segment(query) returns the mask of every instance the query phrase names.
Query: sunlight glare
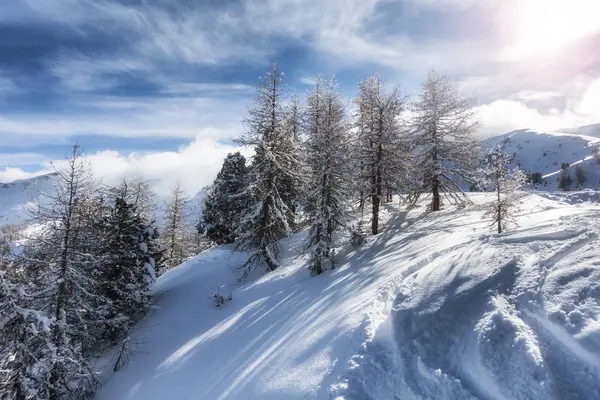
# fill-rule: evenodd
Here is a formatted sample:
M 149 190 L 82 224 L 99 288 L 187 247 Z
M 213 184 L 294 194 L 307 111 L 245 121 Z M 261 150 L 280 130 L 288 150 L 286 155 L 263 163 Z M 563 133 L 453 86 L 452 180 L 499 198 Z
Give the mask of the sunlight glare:
M 512 21 L 508 21 L 514 28 L 512 35 L 514 40 L 509 52 L 514 57 L 521 58 L 530 56 L 547 55 L 556 55 L 567 46 L 576 40 L 584 38 L 600 30 L 600 0 L 519 0 L 513 12 Z

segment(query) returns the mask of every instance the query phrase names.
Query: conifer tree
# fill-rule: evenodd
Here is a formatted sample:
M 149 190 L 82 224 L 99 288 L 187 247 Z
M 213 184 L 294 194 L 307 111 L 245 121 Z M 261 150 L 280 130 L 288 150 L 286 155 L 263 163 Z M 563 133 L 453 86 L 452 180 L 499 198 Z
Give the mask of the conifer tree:
M 355 101 L 358 107 L 357 136 L 357 150 L 355 158 L 359 165 L 358 187 L 362 197 L 361 202 L 366 198 L 370 198 L 372 206 L 371 232 L 376 235 L 379 231 L 379 217 L 380 205 L 386 190 L 393 188 L 398 189 L 407 171 L 407 156 L 408 152 L 407 143 L 403 138 L 403 130 L 401 126 L 400 116 L 404 109 L 405 99 L 400 93 L 399 88 L 393 88 L 388 94 L 379 76 L 375 75 L 359 84 L 359 95 Z
M 206 198 L 203 210 L 202 221 L 202 225 L 207 237 L 219 244 L 228 243 L 233 243 L 237 233 L 242 214 L 248 203 L 247 188 L 248 182 L 248 174 L 245 157 L 238 152 L 233 154 L 228 154 Z
M 561 166 L 561 171 L 559 177 L 559 182 L 558 186 L 560 190 L 566 191 L 570 191 L 571 189 L 572 183 L 572 179 L 569 171 L 570 165 L 569 163 L 564 162 Z
M 308 161 L 311 173 L 308 188 L 309 219 L 311 224 L 306 245 L 311 254 L 310 267 L 312 275 L 318 275 L 324 271 L 324 260 L 332 258 L 331 250 L 333 239 L 333 235 L 338 229 L 346 224 L 348 169 L 348 140 L 349 126 L 346 119 L 345 108 L 339 94 L 336 81 L 333 77 L 327 84 L 319 77 L 309 97 L 306 113 L 308 143 L 307 141 Z
M 95 203 L 90 200 L 94 185 L 89 165 L 84 159 L 79 146 L 75 145 L 72 153 L 63 166 L 55 167 L 57 178 L 54 193 L 45 195 L 46 199 L 39 202 L 33 210 L 34 221 L 44 228 L 38 236 L 30 238 L 26 254 L 28 274 L 33 277 L 36 288 L 34 308 L 44 312 L 51 323 L 51 330 L 36 355 L 40 368 L 37 373 L 37 380 L 41 385 L 38 397 L 54 400 L 65 398 L 84 398 L 96 388 L 97 381 L 85 358 L 85 352 L 92 347 L 97 336 L 99 323 L 104 317 L 109 303 L 99 296 L 98 271 L 101 266 L 100 260 L 89 250 L 94 248 L 96 240 L 89 217 L 94 214 Z
M 497 232 L 501 234 L 508 224 L 515 222 L 514 213 L 518 208 L 520 197 L 518 190 L 527 182 L 527 177 L 525 173 L 517 168 L 509 170 L 508 166 L 511 162 L 511 156 L 504 150 L 503 146 L 499 146 L 489 151 L 485 159 L 485 178 L 487 185 L 491 187 L 495 193 L 495 200 L 490 204 L 486 215 L 491 216 L 497 228 Z
M 583 189 L 587 180 L 586 173 L 583 167 L 579 164 L 578 165 L 577 163 L 575 172 L 576 176 L 577 189 Z
M 478 157 L 477 153 L 478 145 L 472 136 L 478 124 L 473 121 L 474 115 L 472 109 L 473 97 L 463 97 L 459 92 L 457 84 L 431 70 L 422 90 L 412 108 L 414 142 L 416 146 L 415 166 L 417 185 L 413 192 L 413 199 L 415 203 L 423 193 L 432 193 L 431 211 L 439 211 L 441 204 L 441 193 L 457 202 L 468 198 L 461 188 L 460 181 L 471 181 Z
M 27 292 L 28 286 L 24 277 L 18 277 L 20 269 L 12 260 L 0 257 L 0 399 L 17 400 L 30 398 L 31 394 L 38 391 L 38 385 L 44 391 L 43 382 L 36 382 L 35 377 L 32 373 L 34 367 L 38 362 L 38 351 L 44 341 L 48 339 L 49 326 L 44 324 L 42 319 L 38 318 L 42 313 L 31 308 Z
M 173 187 L 167 209 L 166 220 L 166 225 L 163 236 L 163 241 L 166 249 L 165 253 L 166 257 L 165 263 L 170 268 L 177 266 L 185 260 L 186 252 L 186 241 L 187 237 L 184 222 L 184 209 L 185 199 L 183 189 L 180 182 L 178 180 L 174 187 Z
M 291 232 L 290 205 L 286 204 L 280 191 L 286 181 L 300 179 L 300 170 L 292 167 L 299 164 L 295 153 L 288 152 L 288 144 L 282 124 L 284 113 L 282 98 L 285 92 L 283 76 L 274 65 L 272 70 L 262 79 L 257 91 L 253 106 L 249 107 L 249 117 L 244 121 L 245 131 L 237 141 L 242 145 L 255 147 L 255 154 L 251 168 L 248 191 L 249 203 L 241 223 L 240 235 L 236 243 L 236 249 L 249 252 L 249 259 L 240 268 L 241 278 L 245 277 L 249 271 L 259 266 L 265 266 L 268 271 L 274 271 L 279 265 L 280 239 Z
M 288 155 L 283 161 L 287 162 L 287 165 L 283 165 L 284 170 L 297 171 L 295 174 L 287 174 L 282 177 L 278 189 L 281 195 L 283 201 L 288 207 L 288 218 L 292 229 L 294 229 L 296 222 L 296 214 L 298 206 L 302 200 L 302 194 L 305 183 L 303 171 L 304 159 L 302 152 L 302 143 L 300 138 L 301 128 L 301 118 L 302 110 L 297 96 L 294 93 L 288 106 L 284 107 L 282 125 L 281 123 L 283 145 Z
M 102 295 L 110 301 L 111 306 L 105 322 L 105 338 L 111 344 L 125 335 L 129 327 L 143 315 L 149 306 L 149 292 L 151 285 L 156 278 L 157 263 L 155 257 L 159 253 L 157 239 L 157 229 L 140 215 L 134 205 L 128 202 L 126 198 L 126 190 L 117 193 L 110 206 L 108 215 L 104 218 L 105 248 L 105 267 L 100 278 L 102 290 Z

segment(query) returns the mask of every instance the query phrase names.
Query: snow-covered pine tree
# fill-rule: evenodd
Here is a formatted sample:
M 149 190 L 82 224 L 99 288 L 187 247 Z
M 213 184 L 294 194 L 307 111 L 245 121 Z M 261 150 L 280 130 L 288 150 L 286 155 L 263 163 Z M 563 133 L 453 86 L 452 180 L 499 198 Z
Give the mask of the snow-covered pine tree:
M 183 189 L 180 182 L 178 180 L 172 190 L 167 208 L 166 219 L 166 224 L 163 235 L 163 242 L 166 249 L 165 254 L 166 256 L 165 263 L 169 269 L 179 265 L 185 260 L 187 235 L 184 224 L 184 207 L 185 199 Z
M 233 154 L 228 154 L 206 198 L 203 210 L 202 223 L 206 236 L 218 244 L 229 243 L 234 242 L 242 214 L 248 203 L 247 189 L 248 183 L 248 174 L 245 157 L 241 153 L 237 152 Z
M 492 217 L 498 233 L 501 233 L 510 223 L 514 223 L 514 214 L 518 207 L 521 196 L 518 191 L 527 182 L 527 177 L 525 173 L 518 168 L 509 170 L 508 166 L 511 162 L 511 157 L 501 145 L 488 152 L 485 159 L 485 175 L 486 185 L 491 187 L 495 193 L 495 200 L 490 204 L 486 215 Z
M 358 189 L 362 196 L 361 202 L 366 198 L 370 198 L 372 205 L 372 215 L 371 228 L 372 234 L 377 234 L 379 230 L 379 217 L 380 205 L 387 189 L 398 189 L 407 172 L 408 164 L 408 143 L 403 136 L 403 131 L 400 118 L 405 106 L 405 97 L 401 95 L 399 88 L 394 88 L 388 93 L 378 74 L 360 83 L 359 88 L 359 95 L 355 101 L 358 109 L 357 128 L 357 147 L 354 161 L 359 164 Z
M 463 97 L 459 92 L 457 84 L 444 75 L 440 75 L 431 70 L 417 100 L 413 103 L 412 110 L 413 114 L 412 125 L 416 150 L 414 165 L 416 172 L 417 187 L 413 190 L 412 198 L 415 203 L 422 194 L 431 193 L 432 197 L 431 211 L 440 211 L 441 202 L 440 193 L 458 202 L 468 199 L 461 188 L 460 181 L 471 181 L 478 159 L 478 143 L 472 136 L 477 126 L 472 109 L 473 97 Z
M 135 322 L 146 312 L 149 306 L 149 292 L 151 285 L 156 278 L 156 264 L 153 253 L 157 252 L 158 246 L 155 228 L 139 214 L 135 206 L 127 201 L 127 192 L 123 190 L 115 193 L 116 197 L 110 199 L 109 213 L 104 219 L 104 232 L 106 240 L 103 244 L 105 249 L 104 267 L 100 278 L 101 294 L 110 301 L 111 306 L 107 316 L 104 321 L 105 328 L 103 338 L 109 344 L 113 344 L 127 333 L 129 327 Z
M 38 362 L 38 353 L 40 346 L 48 336 L 50 327 L 43 323 L 48 320 L 37 318 L 42 314 L 30 308 L 27 293 L 28 284 L 26 278 L 21 275 L 21 268 L 12 260 L 0 257 L 0 399 L 15 400 L 30 399 L 38 390 L 37 386 L 41 383 L 35 381 L 34 368 Z
M 45 313 L 51 324 L 51 331 L 37 353 L 36 380 L 39 384 L 37 396 L 42 399 L 84 398 L 96 388 L 97 381 L 84 356 L 84 352 L 91 347 L 97 337 L 98 329 L 109 303 L 98 294 L 98 271 L 102 264 L 90 250 L 95 247 L 97 238 L 92 231 L 93 224 L 89 220 L 89 216 L 96 214 L 91 208 L 97 204 L 89 199 L 95 186 L 88 164 L 85 160 L 79 147 L 75 145 L 72 153 L 64 165 L 54 166 L 57 177 L 54 193 L 45 195 L 31 211 L 35 223 L 42 227 L 42 233 L 29 239 L 24 258 L 27 272 L 31 278 L 36 290 L 31 296 L 37 300 L 31 307 Z
M 326 85 L 319 76 L 315 85 L 308 98 L 306 112 L 306 126 L 308 158 L 308 163 L 310 170 L 310 180 L 308 184 L 308 201 L 309 219 L 311 226 L 307 237 L 306 246 L 311 255 L 310 264 L 311 273 L 316 276 L 324 271 L 324 260 L 331 258 L 331 248 L 335 231 L 346 224 L 346 219 L 348 191 L 348 181 L 349 127 L 343 102 L 339 94 L 337 84 L 333 77 Z
M 236 241 L 236 250 L 249 252 L 249 258 L 239 269 L 241 280 L 250 271 L 259 266 L 265 266 L 269 272 L 279 267 L 280 239 L 291 232 L 290 222 L 290 206 L 285 203 L 280 192 L 282 182 L 299 179 L 301 172 L 294 153 L 289 153 L 285 131 L 282 126 L 283 115 L 282 98 L 285 92 L 285 85 L 283 81 L 283 74 L 279 73 L 275 64 L 258 86 L 254 103 L 249 109 L 249 115 L 244 122 L 246 131 L 236 140 L 243 146 L 254 146 L 255 154 L 251 167 L 248 191 L 249 203 L 240 226 L 240 235 Z

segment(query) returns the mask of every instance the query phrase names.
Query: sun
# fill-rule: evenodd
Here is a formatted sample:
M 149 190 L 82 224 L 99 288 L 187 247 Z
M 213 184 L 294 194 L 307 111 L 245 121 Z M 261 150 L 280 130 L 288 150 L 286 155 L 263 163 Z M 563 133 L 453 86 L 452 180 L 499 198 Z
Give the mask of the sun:
M 511 9 L 510 21 L 506 21 L 510 26 L 512 39 L 511 54 L 522 57 L 545 55 L 558 55 L 568 46 L 574 42 L 600 30 L 600 0 L 518 0 Z

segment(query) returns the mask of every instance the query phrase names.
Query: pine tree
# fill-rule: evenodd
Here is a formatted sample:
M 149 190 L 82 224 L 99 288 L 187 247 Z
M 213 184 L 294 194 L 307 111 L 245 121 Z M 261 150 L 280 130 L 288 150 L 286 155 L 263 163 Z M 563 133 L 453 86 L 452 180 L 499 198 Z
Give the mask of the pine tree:
M 24 277 L 18 277 L 20 268 L 12 261 L 7 258 L 0 258 L 0 395 L 0 399 L 13 400 L 31 399 L 41 382 L 36 382 L 35 377 L 32 373 L 34 367 L 38 362 L 37 353 L 41 343 L 47 338 L 50 327 L 44 325 L 43 320 L 38 318 L 41 314 L 30 307 L 27 291 L 27 283 Z
M 408 152 L 407 143 L 403 138 L 403 130 L 400 124 L 400 116 L 404 109 L 405 100 L 397 87 L 387 94 L 380 77 L 377 75 L 362 82 L 359 86 L 359 95 L 355 101 L 358 107 L 357 138 L 358 151 L 355 157 L 359 165 L 358 187 L 361 194 L 361 207 L 365 197 L 371 198 L 372 208 L 372 219 L 371 232 L 376 235 L 379 231 L 379 215 L 380 205 L 387 190 L 399 188 L 408 168 L 406 156 Z
M 310 266 L 312 275 L 317 275 L 323 272 L 325 259 L 331 259 L 333 235 L 338 229 L 346 224 L 348 165 L 348 150 L 349 126 L 347 122 L 345 108 L 339 94 L 336 81 L 333 77 L 325 86 L 320 76 L 313 90 L 309 96 L 307 110 L 308 162 L 311 173 L 308 189 L 309 217 L 311 226 L 307 238 L 306 246 L 310 251 L 311 257 Z
M 184 205 L 185 201 L 183 189 L 179 180 L 173 188 L 167 210 L 166 221 L 166 225 L 163 236 L 166 258 L 165 263 L 170 268 L 177 266 L 185 260 L 186 254 L 186 243 L 187 235 L 184 224 Z
M 253 106 L 249 110 L 249 115 L 245 122 L 245 132 L 237 141 L 242 145 L 255 147 L 255 154 L 251 167 L 248 191 L 249 204 L 241 222 L 240 235 L 236 243 L 236 250 L 249 252 L 249 258 L 239 269 L 243 279 L 251 269 L 265 265 L 268 271 L 274 271 L 279 265 L 280 239 L 291 232 L 290 205 L 286 204 L 280 191 L 286 181 L 297 181 L 300 177 L 300 171 L 290 167 L 300 163 L 295 158 L 296 154 L 288 152 L 288 141 L 282 123 L 284 116 L 282 100 L 285 90 L 282 74 L 278 73 L 276 64 L 260 83 Z
M 416 157 L 414 166 L 417 172 L 417 186 L 414 190 L 412 197 L 415 203 L 423 193 L 432 193 L 431 211 L 440 211 L 441 201 L 440 192 L 447 197 L 459 202 L 468 198 L 461 188 L 460 181 L 471 181 L 477 159 L 478 145 L 472 136 L 478 124 L 473 121 L 474 115 L 471 107 L 474 99 L 470 97 L 464 97 L 459 93 L 457 84 L 431 70 L 417 101 L 412 106 L 414 141 L 416 145 Z
M 491 187 L 495 193 L 495 200 L 490 204 L 486 215 L 491 216 L 497 228 L 497 232 L 502 233 L 509 223 L 514 223 L 514 214 L 518 207 L 521 197 L 517 191 L 527 182 L 527 177 L 525 173 L 517 168 L 509 171 L 508 166 L 511 162 L 511 158 L 501 145 L 489 151 L 485 159 L 485 178 L 487 185 Z
M 39 365 L 36 380 L 42 384 L 37 397 L 55 400 L 65 398 L 83 398 L 93 391 L 97 385 L 96 379 L 83 354 L 91 348 L 97 336 L 99 323 L 104 317 L 108 303 L 98 295 L 99 289 L 97 278 L 100 262 L 91 251 L 97 244 L 92 242 L 98 239 L 93 232 L 89 216 L 95 214 L 95 203 L 90 200 L 94 185 L 89 166 L 77 144 L 64 166 L 55 167 L 57 181 L 54 194 L 45 195 L 46 199 L 39 202 L 33 211 L 35 220 L 43 229 L 39 236 L 31 237 L 25 254 L 28 273 L 32 276 L 36 291 L 33 295 L 37 302 L 31 306 L 47 314 L 47 318 L 51 321 L 51 330 L 36 355 Z
M 206 198 L 203 210 L 202 221 L 202 225 L 207 237 L 219 244 L 234 242 L 242 214 L 248 202 L 247 194 L 248 176 L 245 157 L 238 152 L 234 154 L 228 154 Z
M 566 163 L 562 163 L 561 167 L 561 171 L 559 177 L 559 182 L 558 186 L 560 190 L 566 191 L 570 191 L 571 189 L 572 183 L 572 179 L 569 172 L 570 164 L 565 162 Z
M 151 285 L 156 278 L 156 264 L 155 255 L 158 251 L 157 230 L 139 214 L 134 204 L 128 202 L 126 198 L 126 189 L 116 194 L 109 209 L 109 213 L 104 219 L 104 232 L 107 239 L 104 244 L 105 257 L 104 262 L 107 266 L 103 269 L 101 279 L 102 295 L 109 300 L 111 305 L 109 314 L 105 320 L 105 330 L 104 335 L 109 344 L 113 344 L 119 339 L 125 335 L 131 325 L 148 310 L 150 297 L 149 293 Z

